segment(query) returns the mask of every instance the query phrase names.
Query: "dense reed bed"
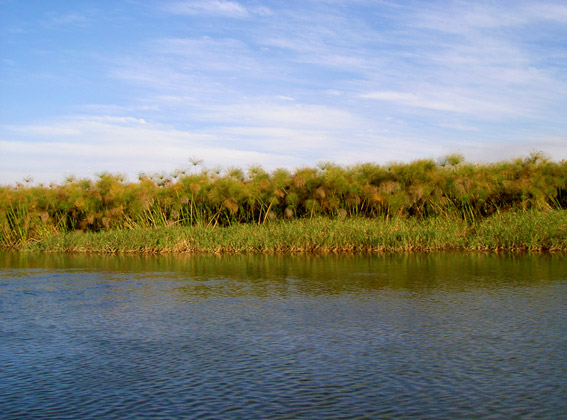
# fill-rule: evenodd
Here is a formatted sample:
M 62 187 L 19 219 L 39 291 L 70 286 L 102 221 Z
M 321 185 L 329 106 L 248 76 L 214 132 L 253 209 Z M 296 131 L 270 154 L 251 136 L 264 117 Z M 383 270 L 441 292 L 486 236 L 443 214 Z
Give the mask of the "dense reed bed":
M 104 173 L 93 179 L 78 179 L 71 177 L 59 184 L 33 186 L 24 184 L 0 187 L 0 247 L 20 249 L 95 250 L 94 242 L 101 241 L 99 248 L 111 251 L 237 251 L 284 251 L 325 249 L 330 252 L 335 251 L 465 248 L 483 248 L 483 243 L 471 244 L 457 243 L 450 237 L 486 231 L 486 239 L 498 237 L 498 226 L 506 230 L 505 216 L 516 220 L 520 230 L 537 219 L 536 231 L 525 231 L 524 246 L 513 242 L 484 243 L 487 249 L 514 248 L 531 249 L 530 235 L 537 235 L 549 219 L 555 221 L 560 232 L 565 238 L 564 221 L 567 204 L 567 161 L 555 162 L 535 152 L 527 158 L 488 164 L 465 163 L 460 155 L 452 155 L 442 159 L 380 165 L 368 163 L 345 167 L 324 162 L 316 167 L 268 172 L 259 167 L 251 167 L 247 171 L 237 168 L 223 170 L 195 169 L 179 170 L 170 175 L 140 176 L 136 182 L 128 182 L 120 175 Z M 532 248 L 565 248 L 564 240 L 545 230 L 546 239 Z M 71 238 L 78 244 L 91 239 L 91 245 L 79 245 L 69 248 L 63 244 Z M 412 235 L 412 245 L 403 245 L 403 235 Z M 387 242 L 374 242 L 378 236 L 389 238 Z M 447 235 L 446 245 L 440 246 L 442 235 Z M 117 242 L 116 249 L 104 244 Z M 361 236 L 355 242 L 353 234 Z
M 275 221 L 263 225 L 241 224 L 224 227 L 201 226 L 187 227 L 164 227 L 129 230 L 82 233 L 76 232 L 51 236 L 39 241 L 27 243 L 22 249 L 32 251 L 108 253 L 165 253 L 169 252 L 200 253 L 328 253 L 422 252 L 455 250 L 474 251 L 567 251 L 567 210 L 544 212 L 531 211 L 494 215 L 473 223 L 462 220 L 458 221 L 444 217 L 434 217 L 423 220 L 412 218 L 374 219 L 364 218 L 350 218 L 343 221 L 321 217 L 288 221 Z

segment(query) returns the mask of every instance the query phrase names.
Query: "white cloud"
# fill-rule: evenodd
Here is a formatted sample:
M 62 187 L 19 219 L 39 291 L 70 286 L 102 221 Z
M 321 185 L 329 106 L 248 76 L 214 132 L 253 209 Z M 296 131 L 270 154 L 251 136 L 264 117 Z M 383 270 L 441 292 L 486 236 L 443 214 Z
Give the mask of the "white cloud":
M 107 171 L 127 174 L 130 179 L 135 179 L 139 172 L 154 172 L 169 171 L 188 166 L 187 160 L 189 156 L 198 156 L 208 166 L 245 166 L 249 164 L 260 164 L 269 169 L 279 166 L 291 167 L 304 164 L 308 161 L 299 155 L 306 147 L 297 148 L 326 139 L 315 131 L 294 129 L 281 133 L 268 128 L 262 133 L 262 142 L 246 143 L 255 129 L 222 128 L 196 131 L 180 131 L 168 126 L 148 123 L 141 119 L 129 118 L 82 116 L 37 126 L 17 126 L 3 127 L 0 148 L 2 152 L 0 159 L 0 184 L 13 183 L 31 175 L 36 182 L 60 181 L 63 175 L 70 173 L 82 177 L 92 177 L 95 173 Z M 287 148 L 277 145 L 288 137 Z M 232 136 L 234 141 L 227 141 L 227 135 Z
M 529 103 L 515 102 L 511 97 L 498 97 L 498 95 L 484 92 L 478 92 L 468 89 L 451 89 L 447 87 L 423 86 L 418 85 L 415 90 L 424 92 L 419 94 L 393 91 L 377 91 L 360 94 L 359 98 L 388 102 L 402 107 L 438 111 L 440 116 L 448 112 L 452 114 L 456 113 L 469 115 L 482 120 L 495 120 L 512 117 L 529 116 L 533 111 Z
M 203 14 L 208 15 L 216 15 L 229 17 L 240 18 L 249 16 L 249 11 L 239 3 L 234 1 L 214 0 L 198 0 L 194 1 L 179 1 L 170 3 L 165 6 L 166 10 L 171 13 L 185 15 L 199 15 Z M 262 9 L 265 14 L 267 9 Z
M 478 127 L 465 124 L 449 122 L 450 123 L 440 123 L 439 126 L 442 127 L 460 131 L 479 131 Z
M 68 126 L 64 124 L 54 124 L 52 125 L 41 125 L 19 126 L 5 126 L 4 130 L 18 134 L 27 136 L 31 136 L 43 138 L 64 137 L 81 135 L 82 133 L 76 128 Z
M 225 101 L 228 94 L 235 94 L 243 89 L 244 81 L 253 86 L 260 80 L 272 81 L 279 70 L 261 62 L 244 42 L 230 38 L 214 39 L 208 37 L 200 38 L 173 38 L 157 39 L 149 42 L 144 46 L 145 50 L 138 55 L 115 58 L 114 67 L 109 74 L 111 78 L 134 85 L 146 92 L 153 92 L 152 96 L 192 98 L 196 101 L 207 102 L 221 99 Z
M 212 107 L 210 117 L 217 121 L 224 121 L 230 124 L 258 126 L 297 128 L 308 127 L 330 130 L 353 127 L 360 123 L 359 119 L 347 111 L 322 105 L 254 103 L 238 103 Z
M 567 23 L 567 6 L 564 2 L 556 3 L 536 2 L 536 4 L 527 4 L 523 9 L 526 19 L 535 19 L 552 21 L 562 23 Z
M 255 65 L 255 61 L 249 48 L 245 43 L 239 40 L 227 38 L 225 39 L 213 39 L 209 37 L 201 38 L 172 38 L 153 41 L 150 46 L 156 56 L 165 56 L 171 64 L 175 63 L 174 67 L 181 69 L 185 72 L 223 71 L 233 73 L 236 71 L 250 71 L 254 69 Z
M 78 13 L 67 13 L 65 14 L 53 15 L 48 18 L 43 22 L 45 26 L 52 28 L 53 27 L 76 26 L 84 26 L 88 23 L 90 23 L 90 19 L 86 16 L 82 14 Z
M 161 173 L 189 167 L 188 157 L 193 156 L 203 159 L 206 167 L 245 167 L 252 164 L 259 164 L 269 170 L 279 167 L 292 168 L 315 164 L 319 161 L 332 161 L 342 164 L 369 162 L 407 161 L 427 157 L 435 158 L 456 151 L 462 153 L 470 160 L 483 160 L 494 161 L 528 154 L 535 150 L 541 150 L 557 159 L 567 158 L 566 138 L 558 136 L 531 138 L 530 134 L 498 143 L 489 141 L 481 142 L 451 137 L 430 138 L 424 133 L 401 132 L 394 134 L 385 133 L 381 125 L 392 122 L 375 123 L 355 118 L 344 112 L 320 107 L 271 106 L 268 112 L 255 116 L 261 105 L 239 112 L 234 107 L 230 124 L 198 130 L 180 130 L 166 125 L 151 123 L 139 118 L 89 115 L 35 125 L 3 127 L 0 143 L 0 184 L 16 183 L 31 175 L 35 182 L 61 181 L 64 176 L 71 174 L 81 177 L 91 177 L 103 171 L 126 174 L 133 181 L 140 172 Z M 468 127 L 454 126 L 465 134 Z M 236 123 L 240 117 L 246 121 Z
M 488 2 L 480 1 L 475 3 L 465 2 L 441 2 L 432 7 L 419 10 L 414 16 L 416 20 L 412 23 L 417 27 L 426 28 L 454 34 L 471 35 L 483 30 L 494 30 L 548 21 L 563 23 L 567 23 L 567 5 L 560 3 L 555 3 L 542 1 L 534 2 L 519 1 L 511 3 L 507 2 Z
M 461 109 L 453 103 L 446 103 L 424 98 L 414 94 L 400 92 L 386 91 L 379 91 L 359 95 L 361 98 L 388 101 L 407 106 L 431 109 L 436 110 L 461 112 Z

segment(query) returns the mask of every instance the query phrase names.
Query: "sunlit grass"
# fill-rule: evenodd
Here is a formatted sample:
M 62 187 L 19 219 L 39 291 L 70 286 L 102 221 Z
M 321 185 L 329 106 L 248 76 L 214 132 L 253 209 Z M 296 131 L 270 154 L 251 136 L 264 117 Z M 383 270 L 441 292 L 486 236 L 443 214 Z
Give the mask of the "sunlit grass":
M 66 233 L 48 237 L 42 240 L 26 244 L 22 249 L 30 251 L 119 253 L 295 253 L 418 252 L 455 250 L 476 251 L 567 251 L 567 210 L 544 213 L 531 211 L 492 216 L 474 223 L 439 217 L 425 220 L 395 218 L 385 219 L 350 218 L 343 221 L 335 219 L 321 218 L 271 222 L 263 225 L 241 224 L 223 227 L 202 226 L 198 227 L 162 227 L 131 230 L 116 230 L 93 233 Z

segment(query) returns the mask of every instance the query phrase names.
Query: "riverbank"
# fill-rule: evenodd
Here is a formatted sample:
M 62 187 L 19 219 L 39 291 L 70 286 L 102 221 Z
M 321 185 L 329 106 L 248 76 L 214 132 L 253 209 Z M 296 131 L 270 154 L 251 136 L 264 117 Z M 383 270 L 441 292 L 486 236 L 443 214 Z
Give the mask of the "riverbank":
M 438 217 L 419 220 L 415 218 L 389 218 L 385 219 L 349 218 L 345 220 L 322 218 L 276 221 L 260 224 L 239 224 L 223 227 L 217 226 L 163 227 L 79 233 L 75 232 L 57 234 L 38 240 L 23 243 L 13 249 L 29 252 L 103 253 L 344 253 L 423 252 L 457 250 L 476 251 L 542 252 L 549 251 L 567 252 L 567 211 L 563 210 L 510 212 L 495 215 L 473 222 L 446 217 Z
M 69 177 L 61 184 L 0 186 L 0 249 L 51 252 L 144 253 L 299 253 L 304 252 L 327 253 L 434 251 L 447 250 L 534 251 L 567 251 L 567 161 L 554 162 L 541 154 L 535 153 L 526 158 L 490 164 L 467 164 L 460 155 L 451 155 L 437 161 L 426 159 L 408 163 L 340 165 L 322 163 L 313 168 L 279 169 L 268 172 L 259 167 L 251 167 L 246 171 L 237 168 L 176 171 L 170 176 L 141 176 L 132 183 L 119 174 L 101 173 L 94 180 Z

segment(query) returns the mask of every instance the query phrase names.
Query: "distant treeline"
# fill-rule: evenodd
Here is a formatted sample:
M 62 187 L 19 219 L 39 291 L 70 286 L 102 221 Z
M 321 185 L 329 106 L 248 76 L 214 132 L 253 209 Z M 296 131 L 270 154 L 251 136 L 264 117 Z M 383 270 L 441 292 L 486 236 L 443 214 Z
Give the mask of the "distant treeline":
M 437 161 L 430 159 L 383 165 L 369 163 L 347 166 L 325 163 L 312 167 L 293 170 L 279 169 L 269 172 L 261 168 L 215 170 L 191 168 L 184 171 L 179 170 L 168 176 L 140 176 L 136 182 L 127 182 L 122 175 L 102 173 L 95 179 L 78 179 L 70 177 L 64 183 L 38 186 L 23 184 L 0 187 L 0 246 L 7 247 L 62 232 L 134 229 L 164 226 L 224 226 L 241 223 L 263 224 L 273 220 L 322 217 L 342 219 L 349 217 L 382 218 L 415 218 L 446 217 L 470 222 L 497 213 L 509 211 L 567 209 L 567 161 L 555 162 L 537 152 L 526 158 L 487 164 L 466 163 L 460 155 L 451 155 Z

